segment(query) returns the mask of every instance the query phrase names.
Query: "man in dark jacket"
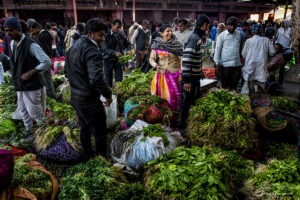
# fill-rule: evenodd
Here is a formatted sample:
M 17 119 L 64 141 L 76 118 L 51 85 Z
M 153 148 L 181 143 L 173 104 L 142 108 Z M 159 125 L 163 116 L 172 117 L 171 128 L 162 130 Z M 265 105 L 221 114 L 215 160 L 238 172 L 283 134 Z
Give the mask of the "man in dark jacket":
M 209 28 L 210 21 L 208 17 L 202 14 L 198 16 L 196 26 L 193 33 L 189 38 L 184 49 L 182 63 L 182 70 L 183 92 L 183 97 L 182 120 L 182 128 L 186 128 L 186 121 L 188 117 L 188 114 L 190 106 L 195 104 L 195 100 L 200 97 L 200 79 L 204 77 L 202 71 L 202 59 L 201 44 L 201 40 L 205 35 L 206 30 Z
M 51 65 L 51 60 L 41 48 L 35 41 L 25 36 L 22 32 L 20 23 L 15 17 L 9 17 L 5 22 L 3 26 L 8 35 L 12 38 L 10 49 L 10 59 L 12 67 L 12 81 L 16 91 L 17 91 L 18 103 L 18 108 L 20 109 L 21 115 L 27 134 L 28 135 L 31 133 L 33 124 L 31 119 L 34 119 L 37 123 L 41 123 L 43 121 L 44 111 L 42 93 L 43 83 L 39 74 L 40 72 L 45 71 L 49 69 Z
M 112 23 L 112 29 L 107 32 L 105 36 L 105 40 L 102 44 L 103 53 L 104 65 L 104 69 L 105 79 L 109 86 L 112 87 L 113 79 L 113 70 L 115 73 L 115 81 L 117 82 L 121 82 L 123 78 L 123 71 L 122 67 L 120 63 L 118 63 L 118 57 L 122 56 L 125 50 L 130 50 L 131 46 L 125 36 L 122 32 L 120 32 L 122 25 L 122 24 L 121 20 L 117 19 L 115 19 Z
M 78 40 L 67 52 L 65 66 L 65 73 L 70 82 L 71 90 L 71 98 L 70 102 L 76 111 L 79 120 L 80 130 L 80 139 L 84 154 L 85 162 L 94 155 L 91 145 L 91 134 L 94 134 L 95 138 L 96 154 L 106 155 L 106 137 L 107 132 L 106 123 L 106 116 L 103 104 L 100 100 L 101 95 L 106 98 L 105 106 L 109 106 L 112 101 L 112 94 L 111 90 L 106 83 L 103 77 L 103 60 L 101 52 L 98 45 L 104 40 L 106 28 L 106 25 L 97 19 L 92 19 L 87 22 L 85 29 L 85 36 L 81 36 Z

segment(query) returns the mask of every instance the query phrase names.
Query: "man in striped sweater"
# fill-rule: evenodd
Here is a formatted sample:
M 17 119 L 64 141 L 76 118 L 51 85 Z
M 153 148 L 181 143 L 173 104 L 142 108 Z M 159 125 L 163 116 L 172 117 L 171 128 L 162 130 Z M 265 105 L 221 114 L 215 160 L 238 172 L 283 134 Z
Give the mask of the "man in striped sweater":
M 202 69 L 202 59 L 201 44 L 201 40 L 205 35 L 206 30 L 209 28 L 210 21 L 208 17 L 202 14 L 198 16 L 196 26 L 193 33 L 189 38 L 184 50 L 183 54 L 182 65 L 183 97 L 182 118 L 181 117 L 182 124 L 182 128 L 186 128 L 186 121 L 188 117 L 188 114 L 190 106 L 195 104 L 195 100 L 200 97 L 201 93 L 200 92 L 200 79 L 203 78 Z

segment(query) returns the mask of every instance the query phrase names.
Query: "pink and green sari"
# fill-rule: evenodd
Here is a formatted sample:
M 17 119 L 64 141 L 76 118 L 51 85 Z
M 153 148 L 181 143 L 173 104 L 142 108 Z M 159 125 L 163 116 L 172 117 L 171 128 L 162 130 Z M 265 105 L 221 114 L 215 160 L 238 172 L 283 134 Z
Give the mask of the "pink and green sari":
M 181 87 L 179 83 L 180 71 L 179 69 L 176 73 L 169 73 L 171 72 L 167 69 L 165 73 L 159 73 L 157 72 L 152 80 L 151 89 L 151 93 L 152 95 L 156 95 L 162 98 L 163 99 L 167 100 L 173 111 L 178 112 L 181 110 L 181 96 L 180 89 Z

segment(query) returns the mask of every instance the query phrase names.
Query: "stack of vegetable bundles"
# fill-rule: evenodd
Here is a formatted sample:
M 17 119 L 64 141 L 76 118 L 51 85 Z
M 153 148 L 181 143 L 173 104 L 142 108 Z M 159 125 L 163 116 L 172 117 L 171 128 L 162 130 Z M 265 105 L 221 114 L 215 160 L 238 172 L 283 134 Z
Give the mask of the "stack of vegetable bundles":
M 264 200 L 277 199 L 300 199 L 300 162 L 296 159 L 287 159 L 279 161 L 274 159 L 269 161 L 266 165 L 259 165 L 256 170 L 254 175 L 253 175 L 243 184 L 245 185 L 242 191 L 246 197 L 246 199 L 258 199 Z
M 149 193 L 144 190 L 143 186 L 137 183 L 131 184 L 128 183 L 120 168 L 114 167 L 102 157 L 94 157 L 87 162 L 78 164 L 68 169 L 64 174 L 61 180 L 61 190 L 59 194 L 59 200 L 84 199 L 108 199 L 112 200 L 131 199 L 137 199 L 147 200 L 156 199 L 154 195 Z
M 5 84 L 0 84 L 0 120 L 3 119 L 10 119 L 12 118 L 12 114 L 15 110 L 17 106 L 17 97 L 14 87 L 11 83 L 3 83 Z
M 160 196 L 163 199 L 197 200 L 218 199 L 233 199 L 243 181 L 251 176 L 254 170 L 253 161 L 247 160 L 243 158 L 233 151 L 226 151 L 219 149 L 210 149 L 203 147 L 197 147 L 195 146 L 191 148 L 179 147 L 174 151 L 168 154 L 162 156 L 156 160 L 148 162 L 147 167 L 146 165 L 145 185 L 148 191 Z
M 147 73 L 146 74 L 139 70 L 134 70 L 136 71 L 132 71 L 131 75 L 127 78 L 125 79 L 121 82 L 117 83 L 116 88 L 115 86 L 114 92 L 116 93 L 118 101 L 118 105 L 121 106 L 119 109 L 120 110 L 124 109 L 122 107 L 127 99 L 128 99 L 135 96 L 146 95 L 151 93 L 151 82 L 154 76 L 155 72 L 151 70 Z
M 255 125 L 255 119 L 251 116 L 252 112 L 250 105 L 250 100 L 247 96 L 224 90 L 214 90 L 209 92 L 206 96 L 198 100 L 195 106 L 190 111 L 188 122 L 188 134 L 192 144 L 198 145 L 217 146 L 223 147 L 226 149 L 236 149 L 242 151 L 251 150 L 255 147 L 256 139 L 254 131 Z
M 18 187 L 21 187 L 29 191 L 36 199 L 43 200 L 55 200 L 56 195 L 58 191 L 58 183 L 54 176 L 48 171 L 42 165 L 36 161 L 35 155 L 31 154 L 26 154 L 25 156 L 20 158 L 16 160 L 14 170 L 12 182 L 10 188 L 14 189 Z M 25 192 L 24 190 L 20 190 L 20 192 Z
M 57 162 L 70 162 L 78 160 L 82 155 L 82 151 L 79 139 L 79 129 L 75 128 L 72 129 L 68 126 L 61 126 L 55 125 L 57 126 L 44 125 L 36 130 L 35 135 L 34 143 L 37 151 L 37 155 L 45 159 Z
M 113 160 L 121 164 L 128 166 L 137 171 L 143 168 L 148 161 L 153 160 L 164 154 L 172 151 L 181 144 L 183 140 L 179 132 L 173 131 L 167 127 L 163 127 L 159 124 L 149 125 L 143 121 L 137 120 L 132 126 L 131 128 L 126 131 L 122 131 L 118 132 L 114 138 L 111 143 L 111 155 Z
M 172 110 L 167 101 L 162 99 L 159 97 L 155 95 L 147 95 L 143 96 L 136 96 L 129 99 L 125 102 L 124 109 L 124 114 L 125 120 L 128 126 L 130 126 L 138 119 L 139 119 L 151 124 L 158 123 L 163 123 L 165 119 L 166 120 L 165 122 L 170 120 L 172 116 Z

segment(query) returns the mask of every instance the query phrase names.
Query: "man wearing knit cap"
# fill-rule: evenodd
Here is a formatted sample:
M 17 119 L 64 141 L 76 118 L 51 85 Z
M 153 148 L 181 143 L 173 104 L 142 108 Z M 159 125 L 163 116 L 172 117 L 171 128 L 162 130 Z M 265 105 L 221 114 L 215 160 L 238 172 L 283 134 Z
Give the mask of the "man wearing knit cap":
M 268 72 L 267 70 L 268 58 L 269 57 L 273 56 L 276 52 L 271 40 L 266 37 L 262 37 L 258 34 L 261 32 L 261 25 L 257 24 L 252 26 L 252 31 L 253 37 L 247 40 L 246 41 L 242 53 L 242 55 L 245 60 L 245 64 L 242 70 L 242 74 L 245 81 L 245 87 L 248 83 L 249 91 L 249 96 L 253 96 L 252 95 L 254 88 L 254 84 L 257 84 L 259 89 L 259 95 L 264 89 L 264 87 L 267 80 Z
M 9 17 L 5 22 L 3 26 L 6 33 L 10 36 L 12 40 L 10 46 L 10 56 L 12 76 L 12 81 L 16 91 L 17 91 L 18 102 L 18 106 L 20 109 L 22 118 L 26 131 L 26 136 L 31 134 L 33 124 L 32 119 L 34 119 L 37 123 L 41 123 L 43 118 L 44 113 L 44 109 L 42 105 L 42 92 L 43 84 L 41 79 L 39 73 L 46 70 L 50 68 L 51 64 L 51 60 L 41 48 L 35 41 L 27 37 L 22 33 L 21 26 L 18 20 L 14 17 Z
M 229 17 L 226 23 L 227 30 L 221 33 L 218 37 L 216 44 L 215 52 L 214 57 L 214 61 L 216 64 L 217 68 L 221 69 L 221 80 L 222 88 L 224 88 L 232 90 L 236 90 L 241 74 L 240 50 L 241 46 L 241 38 L 240 34 L 236 29 L 239 20 L 235 17 Z

